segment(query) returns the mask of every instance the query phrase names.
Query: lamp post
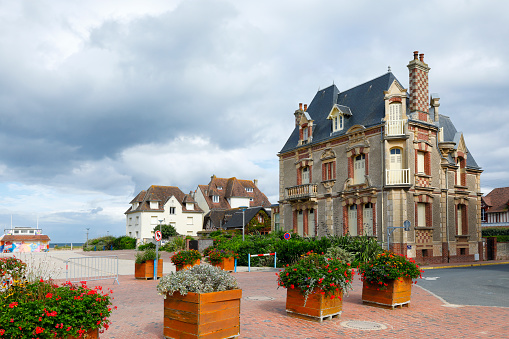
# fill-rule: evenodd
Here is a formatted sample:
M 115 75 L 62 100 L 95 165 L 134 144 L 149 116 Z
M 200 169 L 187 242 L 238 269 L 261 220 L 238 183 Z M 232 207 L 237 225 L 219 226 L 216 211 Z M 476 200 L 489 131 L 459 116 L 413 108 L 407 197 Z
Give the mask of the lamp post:
M 89 233 L 90 228 L 86 228 L 87 233 L 86 231 L 87 239 L 85 245 L 87 247 L 88 247 L 88 243 Z
M 245 239 L 245 209 L 246 211 L 247 207 L 240 207 L 242 210 L 243 217 L 242 222 L 242 238 L 244 242 Z
M 158 279 L 157 275 L 158 265 L 158 257 L 159 241 L 156 240 L 156 253 L 154 261 L 154 280 L 156 280 Z M 164 220 L 163 218 L 162 220 L 158 220 L 159 222 L 159 226 L 160 226 L 159 230 L 162 234 L 162 225 L 161 225 Z

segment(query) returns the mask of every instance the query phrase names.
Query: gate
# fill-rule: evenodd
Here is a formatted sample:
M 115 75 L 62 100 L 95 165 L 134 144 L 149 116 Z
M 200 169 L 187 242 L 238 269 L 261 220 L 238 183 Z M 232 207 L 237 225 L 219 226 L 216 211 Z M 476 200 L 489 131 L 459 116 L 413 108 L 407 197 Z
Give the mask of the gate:
M 112 279 L 119 284 L 118 275 L 118 256 L 114 255 L 108 256 L 86 257 L 79 257 L 69 258 L 66 262 L 66 281 L 74 282 L 87 281 L 91 281 Z
M 496 252 L 497 242 L 497 238 L 495 237 L 487 237 L 487 243 L 486 241 L 487 247 L 487 260 L 496 260 L 497 250 Z

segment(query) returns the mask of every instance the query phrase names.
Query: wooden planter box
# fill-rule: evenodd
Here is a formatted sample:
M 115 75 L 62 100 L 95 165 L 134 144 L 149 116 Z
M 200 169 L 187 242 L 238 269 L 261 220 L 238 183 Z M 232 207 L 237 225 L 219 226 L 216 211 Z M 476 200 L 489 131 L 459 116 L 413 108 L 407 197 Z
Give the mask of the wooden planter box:
M 176 271 L 178 271 L 190 268 L 196 265 L 199 265 L 200 263 L 200 259 L 199 259 L 192 264 L 185 265 L 181 266 L 176 266 Z
M 138 279 L 153 279 L 154 275 L 154 261 L 150 260 L 140 264 L 135 263 L 135 278 Z M 157 276 L 158 278 L 162 277 L 163 269 L 163 259 L 159 259 L 158 261 L 157 268 Z
M 306 303 L 305 301 L 305 297 L 299 289 L 287 289 L 287 293 L 286 310 L 288 315 L 321 322 L 327 318 L 332 319 L 332 317 L 339 316 L 342 311 L 342 302 L 343 292 L 342 290 L 335 292 L 333 299 L 324 295 L 319 292 L 313 292 L 309 294 Z
M 235 258 L 233 257 L 229 257 L 231 258 L 223 258 L 221 262 L 217 264 L 214 265 L 226 271 L 232 271 L 234 270 L 235 262 Z
M 167 294 L 164 304 L 164 337 L 168 339 L 173 338 L 228 338 L 240 335 L 240 300 L 242 296 L 242 289 L 199 294 L 195 293 L 189 293 L 184 296 L 177 292 L 172 295 Z
M 406 305 L 407 307 L 410 302 L 412 282 L 412 278 L 402 278 L 400 279 L 392 280 L 384 290 L 380 289 L 378 285 L 374 285 L 364 281 L 362 295 L 362 300 L 364 303 L 390 307 L 392 308 Z
M 80 339 L 99 339 L 99 329 L 94 329 L 86 332 Z M 69 336 L 68 335 L 67 339 L 78 339 L 78 338 L 79 337 Z

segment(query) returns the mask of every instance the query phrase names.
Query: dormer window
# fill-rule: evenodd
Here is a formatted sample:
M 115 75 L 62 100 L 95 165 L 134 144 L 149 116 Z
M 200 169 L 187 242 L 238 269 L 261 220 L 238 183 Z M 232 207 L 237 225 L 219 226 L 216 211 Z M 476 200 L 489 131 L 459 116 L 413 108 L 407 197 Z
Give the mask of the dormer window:
M 219 203 L 219 196 L 217 195 L 213 195 L 212 198 L 213 203 Z
M 221 186 L 217 186 L 218 191 L 219 190 L 223 190 L 223 187 Z
M 157 201 L 150 201 L 150 209 L 158 209 L 159 207 L 159 205 Z
M 307 140 L 309 137 L 309 131 L 308 127 L 304 127 L 303 130 L 303 141 L 307 141 Z
M 192 203 L 186 203 L 186 209 L 189 210 L 194 210 L 194 204 Z
M 332 133 L 334 133 L 340 131 L 344 129 L 345 120 L 345 116 L 351 116 L 352 114 L 350 108 L 346 106 L 340 105 L 335 104 L 329 114 L 327 118 L 327 119 L 332 120 Z
M 246 192 L 252 193 L 253 192 L 253 188 L 248 187 L 249 188 L 244 189 L 246 190 Z

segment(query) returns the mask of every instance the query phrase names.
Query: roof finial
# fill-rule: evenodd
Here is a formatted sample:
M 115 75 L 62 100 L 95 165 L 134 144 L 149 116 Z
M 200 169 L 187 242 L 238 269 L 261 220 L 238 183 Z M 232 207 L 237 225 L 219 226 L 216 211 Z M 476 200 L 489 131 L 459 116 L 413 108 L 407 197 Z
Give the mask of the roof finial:
M 388 67 L 388 71 L 390 74 L 391 70 L 391 67 L 389 65 Z

